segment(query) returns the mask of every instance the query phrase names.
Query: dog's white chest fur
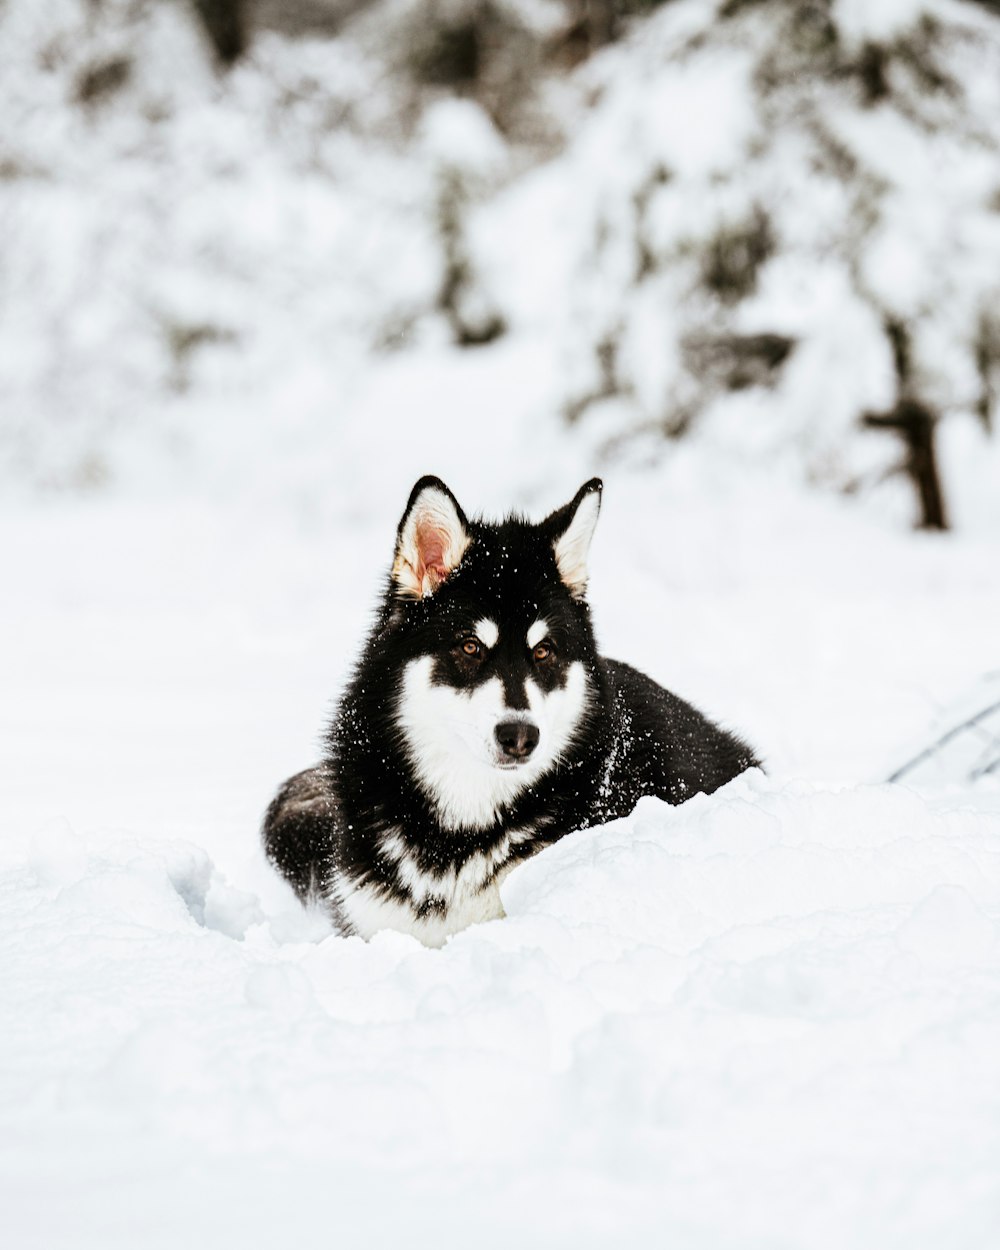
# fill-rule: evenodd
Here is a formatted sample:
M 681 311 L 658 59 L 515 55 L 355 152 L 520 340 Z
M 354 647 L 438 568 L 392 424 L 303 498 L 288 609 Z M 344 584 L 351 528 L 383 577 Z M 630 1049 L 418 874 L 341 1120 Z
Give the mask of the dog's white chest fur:
M 494 849 L 472 855 L 461 867 L 439 872 L 421 872 L 398 832 L 391 830 L 381 837 L 380 853 L 391 866 L 397 882 L 406 890 L 406 897 L 381 884 L 357 883 L 345 877 L 335 880 L 333 890 L 337 910 L 353 932 L 367 939 L 386 927 L 411 934 L 426 946 L 441 947 L 449 936 L 471 925 L 503 917 L 499 886 L 515 864 L 510 858 L 512 843 L 532 836 L 533 830 L 527 829 L 506 835 Z

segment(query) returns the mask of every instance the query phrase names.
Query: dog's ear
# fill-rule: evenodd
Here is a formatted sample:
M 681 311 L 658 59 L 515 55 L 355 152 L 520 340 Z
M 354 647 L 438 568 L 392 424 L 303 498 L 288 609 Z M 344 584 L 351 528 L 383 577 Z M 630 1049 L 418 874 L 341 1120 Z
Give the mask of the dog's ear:
M 433 594 L 458 564 L 471 542 L 464 513 L 446 485 L 437 477 L 425 476 L 415 484 L 398 528 L 392 578 L 398 594 L 407 598 L 420 598 Z
M 599 478 L 593 478 L 583 485 L 570 503 L 551 514 L 543 523 L 551 537 L 557 566 L 561 579 L 575 598 L 582 599 L 586 591 L 588 575 L 587 560 L 590 544 L 600 511 L 603 483 Z

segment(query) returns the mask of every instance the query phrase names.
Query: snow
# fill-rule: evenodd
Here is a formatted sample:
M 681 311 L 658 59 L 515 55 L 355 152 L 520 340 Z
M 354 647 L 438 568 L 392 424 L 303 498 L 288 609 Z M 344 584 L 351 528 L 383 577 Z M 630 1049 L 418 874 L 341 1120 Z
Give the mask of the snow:
M 611 1235 L 657 1244 L 667 1235 L 701 1246 L 986 1245 L 996 1218 L 1000 1096 L 996 1083 L 999 868 L 996 815 L 926 801 L 902 788 L 780 784 L 752 777 L 675 810 L 645 799 L 630 819 L 565 840 L 516 873 L 503 888 L 507 919 L 466 930 L 437 953 L 390 932 L 369 943 L 290 932 L 280 911 L 262 918 L 196 847 L 138 840 L 49 841 L 4 876 L 3 944 L 18 953 L 5 990 L 4 1135 L 5 1217 L 22 1246 L 168 1244 L 271 1244 L 275 1238 L 365 1237 L 429 1244 L 605 1245 Z M 99 1196 L 110 1181 L 119 1195 L 110 1214 Z
M 860 0 L 834 0 L 833 10 L 838 30 L 853 43 L 859 46 L 870 40 L 889 40 L 906 32 L 913 22 L 915 11 L 919 13 L 922 6 L 914 5 L 913 0 L 882 0 L 876 5 L 867 4 Z
M 912 502 L 899 478 L 852 499 L 817 491 L 802 470 L 804 442 L 820 481 L 839 454 L 862 483 L 879 475 L 896 444 L 844 452 L 841 434 L 858 407 L 892 403 L 891 359 L 874 345 L 873 314 L 827 246 L 844 212 L 839 183 L 820 179 L 782 216 L 791 244 L 772 259 L 734 325 L 803 335 L 776 390 L 726 394 L 689 437 L 669 442 L 636 422 L 637 407 L 679 386 L 677 342 L 696 318 L 683 257 L 635 291 L 631 196 L 663 150 L 684 176 L 647 184 L 649 240 L 662 252 L 699 222 L 735 216 L 797 166 L 796 140 L 775 131 L 773 166 L 715 187 L 712 174 L 752 143 L 746 56 L 737 46 L 719 54 L 712 77 L 678 75 L 639 126 L 663 56 L 705 31 L 713 6 L 678 2 L 580 73 L 598 88 L 565 154 L 491 193 L 467 223 L 470 265 L 512 329 L 489 346 L 461 352 L 435 305 L 442 243 L 435 226 L 442 163 L 450 163 L 472 199 L 519 165 L 475 103 L 439 100 L 405 131 L 370 48 L 264 36 L 223 86 L 172 6 L 140 7 L 125 45 L 155 68 L 160 39 L 185 72 L 134 75 L 125 105 L 85 119 L 67 95 L 89 48 L 109 51 L 72 0 L 46 14 L 22 0 L 5 7 L 0 34 L 55 59 L 43 75 L 13 57 L 0 141 L 17 174 L 3 181 L 0 562 L 0 952 L 0 1196 L 6 1240 L 21 1250 L 300 1245 L 639 1247 L 733 1250 L 993 1250 L 1000 1217 L 1000 776 L 980 769 L 1000 731 L 995 714 L 889 786 L 885 778 L 998 695 L 1000 452 L 965 395 L 940 430 L 953 533 L 911 533 Z M 569 837 L 516 871 L 502 887 L 506 918 L 469 928 L 435 951 L 388 931 L 367 943 L 338 936 L 270 871 L 256 843 L 260 816 L 280 780 L 315 760 L 324 721 L 365 634 L 409 488 L 425 472 L 440 474 L 467 511 L 547 513 L 597 472 L 605 481 L 588 591 L 603 652 L 634 664 L 751 740 L 768 767 L 676 809 L 644 799 L 629 819 Z M 960 150 L 919 219 L 889 197 L 884 238 L 866 253 L 869 280 L 888 293 L 947 290 L 951 311 L 927 325 L 953 383 L 968 362 L 947 352 L 961 302 L 985 291 L 995 234 L 967 209 L 936 286 L 899 244 L 920 248 L 995 176 L 988 159 Z M 593 363 L 589 346 L 622 310 L 629 386 L 565 421 L 566 398 Z M 934 179 L 927 147 L 898 149 L 898 123 L 846 112 L 835 119 L 902 184 Z M 863 39 L 905 28 L 923 6 L 837 6 Z M 969 55 L 968 90 L 986 114 L 995 90 L 977 68 L 986 41 Z M 703 118 L 712 143 L 698 147 L 692 118 Z M 590 229 L 610 223 L 598 256 Z
M 466 174 L 486 178 L 496 175 L 497 168 L 502 166 L 506 153 L 505 145 L 484 111 L 472 101 L 449 99 L 436 102 L 426 111 L 422 123 L 421 143 L 424 151 L 433 164 L 446 167 L 453 166 Z
M 972 788 L 938 776 L 922 789 L 878 784 L 952 693 L 995 664 L 996 544 L 971 537 L 920 538 L 745 473 L 732 480 L 694 449 L 665 466 L 609 472 L 594 548 L 591 598 L 603 644 L 747 733 L 768 758 L 769 770 L 676 809 L 644 800 L 630 819 L 563 840 L 504 883 L 505 919 L 466 930 L 436 952 L 394 933 L 346 941 L 301 908 L 260 859 L 255 828 L 275 784 L 314 758 L 319 729 L 364 628 L 407 488 L 395 463 L 363 513 L 349 483 L 364 461 L 348 442 L 332 474 L 355 518 L 350 529 L 304 521 L 295 509 L 116 498 L 10 509 L 0 517 L 3 584 L 18 587 L 22 611 L 3 621 L 2 975 L 2 1165 L 5 1223 L 22 1247 L 168 1245 L 315 1243 L 330 1236 L 419 1244 L 657 1245 L 673 1238 L 693 1247 L 990 1246 L 997 1213 L 1000 1094 L 994 1071 L 1000 1032 L 1000 789 L 988 777 Z M 471 508 L 478 469 L 472 461 L 450 484 Z M 503 469 L 511 498 L 523 480 L 516 464 Z M 537 512 L 561 499 L 548 489 L 532 503 Z

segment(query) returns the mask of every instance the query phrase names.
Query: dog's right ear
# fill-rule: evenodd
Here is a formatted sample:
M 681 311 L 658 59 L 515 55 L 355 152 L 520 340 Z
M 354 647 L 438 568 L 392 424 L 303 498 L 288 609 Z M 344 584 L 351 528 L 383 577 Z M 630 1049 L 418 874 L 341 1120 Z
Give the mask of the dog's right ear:
M 425 476 L 415 484 L 398 528 L 395 557 L 392 569 L 392 578 L 398 594 L 403 597 L 419 599 L 433 594 L 460 562 L 471 541 L 466 517 L 454 496 L 441 480 L 433 476 Z

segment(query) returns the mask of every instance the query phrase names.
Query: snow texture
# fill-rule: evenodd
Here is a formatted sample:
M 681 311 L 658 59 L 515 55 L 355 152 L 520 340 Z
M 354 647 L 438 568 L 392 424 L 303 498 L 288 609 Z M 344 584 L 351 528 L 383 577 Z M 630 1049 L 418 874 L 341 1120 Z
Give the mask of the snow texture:
M 941 425 L 940 453 L 957 529 L 947 536 L 909 533 L 906 497 L 890 484 L 846 501 L 804 484 L 883 470 L 886 459 L 840 437 L 851 405 L 893 400 L 876 310 L 836 248 L 852 211 L 836 178 L 816 177 L 794 211 L 786 190 L 809 157 L 793 127 L 775 123 L 764 162 L 730 178 L 760 134 L 751 96 L 767 17 L 804 6 L 735 4 L 739 38 L 710 4 L 676 0 L 580 70 L 556 102 L 571 141 L 557 161 L 528 168 L 475 102 L 434 99 L 408 116 L 371 41 L 258 38 L 251 57 L 220 79 L 183 5 L 10 0 L 0 11 L 2 163 L 0 614 L 0 1204 L 4 1241 L 18 1250 L 207 1250 L 218 1246 L 681 1247 L 685 1250 L 994 1250 L 1000 1218 L 1000 776 L 987 768 L 1000 728 L 991 715 L 890 786 L 884 780 L 997 697 L 1000 535 L 996 440 L 964 399 Z M 548 513 L 597 471 L 606 481 L 588 591 L 603 652 L 634 664 L 752 741 L 768 768 L 674 809 L 647 799 L 629 819 L 567 837 L 503 883 L 506 918 L 468 929 L 435 951 L 388 931 L 363 944 L 302 909 L 260 856 L 256 829 L 277 783 L 314 760 L 324 719 L 365 634 L 409 489 L 424 472 L 440 474 L 467 511 Z M 966 313 L 996 279 L 995 126 L 977 145 L 957 126 L 939 150 L 893 107 L 835 109 L 830 85 L 824 115 L 884 180 L 883 228 L 860 253 L 871 289 L 924 302 L 926 336 L 955 396 L 969 373 Z M 692 231 L 744 218 L 761 196 L 780 199 L 782 241 L 737 329 L 786 329 L 802 339 L 776 386 L 725 392 L 677 442 L 640 434 L 646 398 L 685 386 L 680 346 L 700 316 L 681 263 L 634 284 L 634 194 L 643 187 L 654 258 Z M 973 33 L 940 46 L 964 65 L 962 117 L 996 117 L 995 29 L 983 9 L 935 2 L 834 6 L 843 40 L 893 39 L 930 12 Z M 594 349 L 619 312 L 629 386 L 595 401 L 568 427 L 561 410 L 593 384 Z M 463 351 L 439 295 L 447 248 L 466 265 L 458 321 L 503 314 L 509 333 Z M 134 67 L 106 99 L 85 75 L 127 53 Z M 458 197 L 460 224 L 444 225 L 443 187 Z M 690 70 L 660 72 L 682 50 Z M 644 181 L 662 159 L 671 179 Z
M 996 1227 L 1000 1100 L 996 1077 L 1000 894 L 997 815 L 926 801 L 900 788 L 775 784 L 753 777 L 677 809 L 644 799 L 631 819 L 567 839 L 518 871 L 503 888 L 507 919 L 467 930 L 438 953 L 390 932 L 370 942 L 313 936 L 226 883 L 202 851 L 176 843 L 81 841 L 67 833 L 37 840 L 26 863 L 4 873 L 3 943 L 17 954 L 4 991 L 5 1220 L 19 1246 L 215 1245 L 372 1238 L 380 1243 L 603 1246 L 612 1238 L 648 1245 L 679 1237 L 689 1246 L 989 1246 Z

